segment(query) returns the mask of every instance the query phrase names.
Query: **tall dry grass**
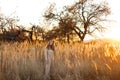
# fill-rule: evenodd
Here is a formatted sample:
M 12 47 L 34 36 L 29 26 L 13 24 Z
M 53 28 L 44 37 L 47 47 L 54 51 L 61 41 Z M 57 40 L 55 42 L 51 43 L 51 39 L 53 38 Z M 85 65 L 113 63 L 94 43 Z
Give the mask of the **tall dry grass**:
M 66 44 L 68 43 L 60 44 L 60 43 L 56 45 L 56 49 L 53 63 L 51 67 L 51 73 L 50 71 L 51 80 L 120 80 L 120 45 L 120 41 L 108 40 L 94 40 L 96 41 L 92 41 L 81 43 L 76 43 Z M 28 44 L 27 42 L 21 43 L 16 43 L 0 42 L 0 80 L 43 80 L 44 74 L 44 48 L 46 44 L 47 43 Z

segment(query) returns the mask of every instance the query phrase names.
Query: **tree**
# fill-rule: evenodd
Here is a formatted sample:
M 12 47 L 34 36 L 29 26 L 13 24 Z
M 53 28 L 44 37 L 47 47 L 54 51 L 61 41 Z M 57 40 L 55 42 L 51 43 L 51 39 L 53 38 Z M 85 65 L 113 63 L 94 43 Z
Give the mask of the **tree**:
M 63 11 L 59 12 L 60 13 L 55 12 L 53 7 L 49 9 L 46 9 L 49 11 L 45 11 L 48 13 L 45 13 L 44 17 L 48 20 L 57 20 L 59 25 L 59 26 L 63 26 L 65 29 L 66 27 L 68 28 L 64 30 L 70 30 L 66 32 L 70 33 L 69 32 L 71 29 L 71 31 L 73 30 L 78 36 L 81 41 L 83 41 L 87 34 L 92 35 L 93 35 L 95 31 L 101 32 L 105 30 L 107 28 L 102 25 L 102 22 L 107 21 L 106 18 L 106 16 L 110 14 L 110 9 L 106 1 L 101 2 L 97 3 L 94 2 L 94 0 L 78 0 L 80 1 L 76 2 L 70 6 L 64 6 Z
M 37 32 L 41 35 L 38 36 L 41 36 L 43 41 L 45 40 L 45 29 L 42 27 L 38 25 L 37 24 L 36 30 L 37 28 Z
M 68 18 L 71 16 L 67 15 L 69 14 L 64 11 L 61 12 L 57 14 L 55 14 L 52 12 L 54 8 L 54 4 L 51 4 L 49 8 L 48 10 L 47 8 L 47 12 L 46 10 L 44 17 L 47 18 L 45 19 L 49 21 L 52 20 L 58 21 L 58 24 L 59 26 L 55 28 L 55 27 L 51 30 L 53 31 L 48 31 L 50 32 L 54 31 L 55 36 L 54 34 L 53 37 L 57 36 L 56 37 L 58 36 L 60 39 L 61 37 L 68 40 L 67 41 L 69 44 L 70 40 L 70 35 L 74 34 L 73 33 L 73 30 L 68 26 L 71 26 L 71 18 Z
M 0 29 L 1 29 L 3 34 L 10 30 L 14 30 L 16 26 L 17 29 L 19 27 L 15 24 L 19 21 L 17 18 L 13 18 L 2 16 L 0 16 Z
M 30 29 L 33 33 L 34 31 L 34 34 L 38 40 L 43 40 L 44 42 L 45 38 L 45 29 L 39 25 L 35 25 L 35 23 L 33 26 L 33 23 Z
M 0 24 L 1 36 L 0 36 L 2 40 L 15 40 L 15 38 L 18 33 L 19 26 L 18 26 L 15 24 L 19 21 L 18 20 L 17 18 L 12 18 L 1 15 L 0 18 Z
M 44 36 L 46 40 L 50 40 L 58 37 L 56 36 L 59 36 L 59 31 L 57 27 L 53 27 L 53 29 L 52 30 L 48 30 L 45 34 L 45 36 Z

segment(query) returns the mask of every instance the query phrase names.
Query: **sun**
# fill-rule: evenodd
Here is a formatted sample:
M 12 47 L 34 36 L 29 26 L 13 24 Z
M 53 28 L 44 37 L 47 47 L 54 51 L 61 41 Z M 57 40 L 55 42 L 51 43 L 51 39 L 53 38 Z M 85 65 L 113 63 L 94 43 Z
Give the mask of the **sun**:
M 116 26 L 113 26 L 105 35 L 106 38 L 119 39 L 120 41 L 120 27 Z

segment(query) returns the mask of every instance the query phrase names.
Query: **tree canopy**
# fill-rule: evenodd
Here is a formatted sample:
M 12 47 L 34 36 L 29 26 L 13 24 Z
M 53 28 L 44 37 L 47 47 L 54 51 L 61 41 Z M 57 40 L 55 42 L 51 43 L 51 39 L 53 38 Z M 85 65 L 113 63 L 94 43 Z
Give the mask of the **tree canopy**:
M 92 35 L 95 31 L 99 31 L 100 32 L 104 31 L 106 27 L 104 27 L 102 22 L 107 21 L 106 16 L 110 14 L 111 13 L 108 3 L 105 1 L 100 2 L 98 3 L 93 1 L 95 0 L 80 0 L 78 1 L 73 4 L 69 6 L 64 6 L 62 11 L 60 12 L 55 12 L 55 6 L 51 4 L 51 5 L 47 10 L 45 13 L 44 18 L 45 16 L 46 20 L 54 22 L 55 20 L 58 21 L 59 28 L 64 32 L 62 33 L 68 34 L 73 31 L 75 32 L 78 37 L 79 37 L 80 41 L 83 41 L 87 34 Z

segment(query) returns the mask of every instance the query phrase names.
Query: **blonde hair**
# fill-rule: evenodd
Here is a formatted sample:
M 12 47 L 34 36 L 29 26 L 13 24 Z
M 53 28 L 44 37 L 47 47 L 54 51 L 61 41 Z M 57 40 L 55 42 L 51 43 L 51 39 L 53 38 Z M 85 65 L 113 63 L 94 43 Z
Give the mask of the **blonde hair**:
M 54 41 L 52 40 L 53 43 L 51 45 L 49 40 L 49 42 L 46 48 L 49 49 L 50 49 L 54 51 Z

